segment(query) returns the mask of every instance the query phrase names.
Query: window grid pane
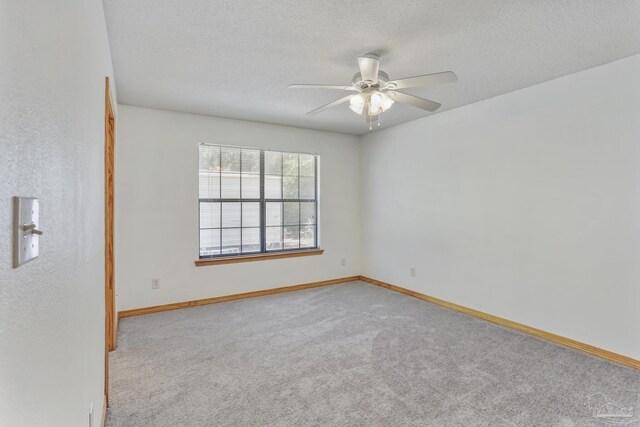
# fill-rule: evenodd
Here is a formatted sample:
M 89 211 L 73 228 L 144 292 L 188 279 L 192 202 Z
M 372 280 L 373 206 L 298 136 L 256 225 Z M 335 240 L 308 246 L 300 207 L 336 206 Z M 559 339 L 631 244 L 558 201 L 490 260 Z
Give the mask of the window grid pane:
M 282 176 L 270 175 L 265 175 L 265 199 L 280 199 L 282 195 Z
M 209 145 L 200 145 L 199 174 L 199 199 L 200 257 L 232 256 L 241 254 L 315 248 L 317 244 L 317 218 L 318 206 L 316 200 L 318 157 L 315 155 Z
M 315 247 L 315 226 L 300 226 L 300 248 L 310 248 Z
M 284 226 L 284 249 L 296 249 L 300 247 L 300 226 Z
M 240 254 L 241 252 L 241 228 L 229 228 L 227 229 L 222 229 L 222 248 L 221 255 Z
M 300 205 L 300 225 L 312 225 L 316 223 L 316 202 L 302 202 Z
M 266 251 L 279 251 L 283 249 L 282 245 L 282 241 L 283 227 L 277 226 L 273 227 L 266 227 Z
M 242 227 L 242 253 L 247 253 L 260 252 L 261 248 L 260 241 L 260 227 Z
M 266 226 L 282 226 L 282 212 L 283 206 L 282 202 L 266 202 Z

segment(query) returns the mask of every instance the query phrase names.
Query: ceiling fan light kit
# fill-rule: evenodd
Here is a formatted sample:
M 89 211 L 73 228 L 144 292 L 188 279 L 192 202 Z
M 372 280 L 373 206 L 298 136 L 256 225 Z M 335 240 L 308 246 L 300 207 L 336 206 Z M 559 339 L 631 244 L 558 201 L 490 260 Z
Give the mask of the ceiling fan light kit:
M 392 98 L 384 93 L 375 91 L 368 96 L 361 94 L 353 95 L 350 99 L 350 109 L 361 116 L 366 109 L 367 116 L 375 116 L 389 109 L 394 102 Z
M 346 96 L 314 110 L 306 114 L 315 114 L 348 101 L 350 110 L 360 115 L 364 115 L 371 131 L 374 121 L 380 127 L 379 116 L 390 108 L 396 102 L 405 103 L 430 112 L 437 110 L 442 104 L 397 91 L 397 89 L 402 89 L 457 81 L 456 74 L 450 71 L 446 72 L 410 77 L 393 81 L 389 80 L 388 74 L 379 69 L 379 56 L 372 54 L 368 54 L 358 58 L 360 72 L 354 75 L 351 86 L 332 85 L 296 84 L 288 86 L 291 88 L 315 88 L 332 89 L 359 92 Z

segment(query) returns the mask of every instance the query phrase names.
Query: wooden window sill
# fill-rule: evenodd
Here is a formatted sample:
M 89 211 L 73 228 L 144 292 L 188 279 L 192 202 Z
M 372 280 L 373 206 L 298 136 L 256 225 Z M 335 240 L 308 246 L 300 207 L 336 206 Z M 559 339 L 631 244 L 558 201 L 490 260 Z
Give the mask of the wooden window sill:
M 276 259 L 297 257 L 317 255 L 322 255 L 325 249 L 308 249 L 304 250 L 288 251 L 283 252 L 265 253 L 254 254 L 248 255 L 230 256 L 214 258 L 200 259 L 195 261 L 196 267 L 224 264 L 238 263 Z

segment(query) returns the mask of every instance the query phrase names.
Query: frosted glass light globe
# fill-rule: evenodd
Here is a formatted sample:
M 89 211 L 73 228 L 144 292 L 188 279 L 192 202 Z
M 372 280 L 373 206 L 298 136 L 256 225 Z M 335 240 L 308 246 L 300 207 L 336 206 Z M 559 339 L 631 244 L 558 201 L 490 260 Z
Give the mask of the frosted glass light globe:
M 356 113 L 361 115 L 363 111 L 365 103 L 365 99 L 364 98 L 361 94 L 357 94 L 350 98 L 350 106 L 349 108 Z

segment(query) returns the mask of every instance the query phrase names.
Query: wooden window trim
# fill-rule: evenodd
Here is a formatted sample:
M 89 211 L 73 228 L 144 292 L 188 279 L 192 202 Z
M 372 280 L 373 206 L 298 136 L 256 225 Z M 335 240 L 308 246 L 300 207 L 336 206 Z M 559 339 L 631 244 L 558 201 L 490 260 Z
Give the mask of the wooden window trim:
M 314 249 L 288 251 L 267 253 L 260 253 L 247 255 L 243 255 L 220 257 L 196 260 L 195 263 L 196 267 L 225 264 L 249 262 L 276 259 L 299 257 L 307 256 L 322 255 L 325 249 L 316 248 Z

